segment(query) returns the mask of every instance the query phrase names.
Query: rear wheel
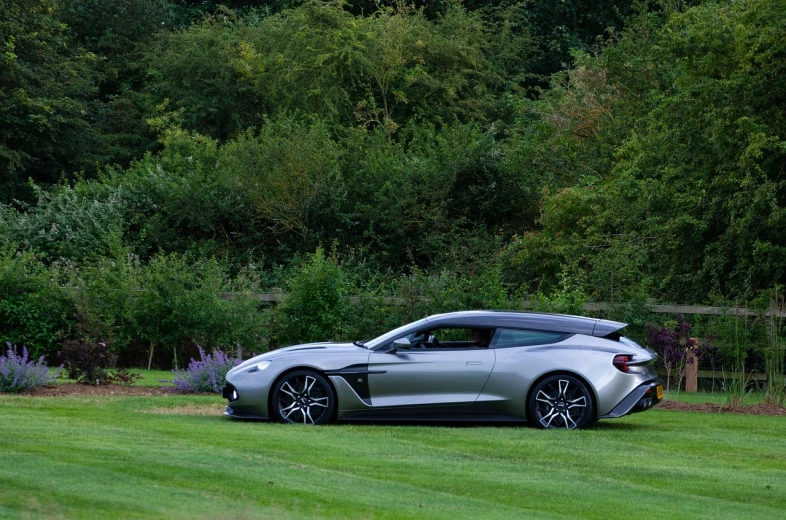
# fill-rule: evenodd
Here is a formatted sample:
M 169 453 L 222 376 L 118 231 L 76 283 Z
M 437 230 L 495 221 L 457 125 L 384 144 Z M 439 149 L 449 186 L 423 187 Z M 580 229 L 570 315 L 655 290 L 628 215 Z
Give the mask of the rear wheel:
M 299 370 L 289 373 L 277 381 L 273 390 L 271 406 L 275 418 L 281 422 L 309 424 L 317 425 L 329 422 L 333 419 L 336 408 L 336 397 L 331 385 L 324 376 L 309 370 Z
M 554 428 L 577 429 L 585 427 L 595 419 L 595 412 L 591 392 L 583 382 L 572 376 L 560 374 L 547 377 L 536 385 L 531 394 L 528 406 L 529 421 L 542 428 Z

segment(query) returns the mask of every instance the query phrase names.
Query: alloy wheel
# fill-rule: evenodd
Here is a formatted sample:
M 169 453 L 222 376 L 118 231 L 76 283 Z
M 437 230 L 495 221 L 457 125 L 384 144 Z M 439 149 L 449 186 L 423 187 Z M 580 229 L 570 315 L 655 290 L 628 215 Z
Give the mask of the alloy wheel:
M 332 388 L 325 378 L 316 373 L 308 371 L 299 371 L 288 375 L 276 385 L 273 398 L 273 402 L 277 416 L 283 422 L 309 424 L 321 424 L 331 420 L 335 406 L 335 400 Z
M 592 400 L 588 389 L 582 382 L 573 377 L 565 375 L 558 375 L 549 377 L 537 385 L 532 394 L 530 405 L 530 414 L 542 428 L 557 428 L 574 429 L 583 427 L 590 422 L 594 413 Z

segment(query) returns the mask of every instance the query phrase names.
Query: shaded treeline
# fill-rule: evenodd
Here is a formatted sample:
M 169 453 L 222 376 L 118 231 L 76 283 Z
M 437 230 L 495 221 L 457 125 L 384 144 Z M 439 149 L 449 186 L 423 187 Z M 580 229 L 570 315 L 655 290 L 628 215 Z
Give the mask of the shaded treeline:
M 249 331 L 242 339 L 220 336 L 221 311 L 209 318 L 195 314 L 200 305 L 243 316 L 254 314 L 251 303 L 223 303 L 206 296 L 211 289 L 248 291 L 293 284 L 305 256 L 321 246 L 346 275 L 347 287 L 370 298 L 442 284 L 444 296 L 439 308 L 509 306 L 508 298 L 535 292 L 554 300 L 721 302 L 749 300 L 786 281 L 786 219 L 783 177 L 786 160 L 786 6 L 782 0 L 735 2 L 376 2 L 236 1 L 226 5 L 179 0 L 0 0 L 0 242 L 3 247 L 0 316 L 3 339 L 52 352 L 63 337 L 115 335 L 124 345 L 204 341 L 224 344 L 262 341 Z M 163 289 L 159 320 L 142 325 L 142 310 L 117 310 L 154 285 L 155 272 L 166 267 L 173 289 Z M 166 296 L 204 288 L 206 301 L 183 307 L 195 324 L 179 337 L 163 338 L 163 321 L 185 323 Z M 123 279 L 131 292 L 115 292 L 117 306 L 101 304 Z M 42 330 L 24 328 L 43 314 L 50 323 Z M 280 317 L 256 327 L 274 331 Z

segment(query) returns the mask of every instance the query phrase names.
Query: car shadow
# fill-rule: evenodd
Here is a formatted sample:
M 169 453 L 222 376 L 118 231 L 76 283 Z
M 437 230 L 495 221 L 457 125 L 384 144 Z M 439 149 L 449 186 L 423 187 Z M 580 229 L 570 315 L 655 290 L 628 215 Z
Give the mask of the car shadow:
M 418 426 L 456 428 L 487 428 L 491 427 L 502 428 L 530 428 L 534 430 L 539 428 L 522 422 L 507 422 L 495 421 L 487 422 L 441 421 L 381 421 L 377 420 L 373 421 L 365 420 L 343 420 L 333 424 L 336 426 L 348 425 L 397 426 L 405 427 Z M 651 425 L 643 425 L 627 422 L 605 421 L 600 421 L 592 425 L 585 427 L 584 431 L 633 431 L 646 429 L 650 429 Z
M 351 420 L 342 420 L 330 423 L 329 427 L 339 427 L 359 425 L 395 427 L 411 427 L 415 426 L 424 427 L 463 428 L 469 429 L 476 428 L 530 428 L 534 430 L 539 428 L 523 422 L 489 421 L 439 421 L 417 420 L 369 420 L 353 419 Z M 652 429 L 652 425 L 641 425 L 628 422 L 606 421 L 600 421 L 592 425 L 585 427 L 584 431 L 633 431 L 647 429 Z M 277 424 L 267 419 L 224 417 L 234 422 L 248 422 Z
M 529 426 L 525 423 L 512 421 L 508 422 L 504 421 L 461 421 L 439 420 L 374 420 L 353 419 L 349 420 L 341 420 L 334 423 L 334 425 L 361 425 L 394 426 L 421 426 L 440 427 L 463 428 L 496 427 L 516 427 L 520 428 Z
M 587 429 L 601 431 L 631 431 L 647 429 L 652 429 L 650 425 L 644 425 L 627 422 L 607 421 L 600 421 Z

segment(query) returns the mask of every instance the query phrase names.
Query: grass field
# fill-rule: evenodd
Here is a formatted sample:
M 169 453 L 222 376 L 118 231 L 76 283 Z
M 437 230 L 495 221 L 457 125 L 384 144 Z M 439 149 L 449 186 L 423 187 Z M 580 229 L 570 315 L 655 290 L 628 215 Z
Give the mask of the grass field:
M 347 425 L 308 427 L 231 421 L 220 416 L 224 400 L 210 396 L 118 397 L 57 397 L 0 396 L 0 517 L 95 518 L 260 518 L 265 517 L 306 518 L 348 517 L 359 518 L 631 518 L 786 518 L 786 419 L 779 417 L 653 411 L 613 421 L 601 421 L 595 429 L 584 431 L 543 431 L 522 427 L 471 427 Z
M 5 518 L 178 518 L 341 517 L 386 518 L 548 518 L 552 517 L 621 518 L 744 518 L 749 517 L 786 518 L 786 418 L 657 410 L 613 421 L 601 421 L 595 429 L 577 432 L 541 431 L 523 427 L 474 427 L 341 425 L 317 428 L 231 421 L 221 416 L 224 400 L 213 396 L 113 397 L 80 396 L 49 398 L 0 395 L 0 517 Z M 681 394 L 668 396 L 679 401 L 722 404 L 725 394 Z M 172 372 L 141 370 L 140 386 L 161 386 L 160 380 L 172 380 Z M 754 394 L 746 402 L 759 402 L 761 396 Z
M 135 383 L 136 385 L 141 386 L 156 387 L 169 384 L 173 381 L 174 375 L 172 371 L 151 370 L 135 369 L 129 371 L 140 374 L 141 377 Z

